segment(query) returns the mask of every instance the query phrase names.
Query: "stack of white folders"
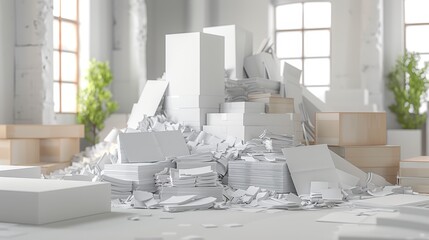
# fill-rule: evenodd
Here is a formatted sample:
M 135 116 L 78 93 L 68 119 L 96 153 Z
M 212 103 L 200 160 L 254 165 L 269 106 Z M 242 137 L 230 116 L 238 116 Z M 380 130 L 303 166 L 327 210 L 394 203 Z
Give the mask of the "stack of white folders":
M 282 193 L 287 193 L 296 191 L 285 161 L 276 161 L 272 162 L 264 161 L 258 161 L 254 162 L 238 160 L 236 161 L 230 161 L 228 164 L 228 183 L 231 187 L 239 189 L 246 189 L 250 186 L 255 186 Z
M 138 190 L 152 192 L 156 191 L 154 175 L 159 172 L 163 170 L 172 166 L 172 162 L 166 161 L 165 162 L 147 163 L 141 163 L 119 164 L 113 164 L 105 165 L 105 168 L 102 174 L 112 177 L 123 180 L 132 181 L 132 186 L 133 190 Z
M 101 178 L 102 181 L 111 183 L 111 198 L 114 199 L 124 199 L 128 198 L 131 194 L 132 190 L 132 181 L 124 180 L 109 176 L 106 175 L 102 175 Z

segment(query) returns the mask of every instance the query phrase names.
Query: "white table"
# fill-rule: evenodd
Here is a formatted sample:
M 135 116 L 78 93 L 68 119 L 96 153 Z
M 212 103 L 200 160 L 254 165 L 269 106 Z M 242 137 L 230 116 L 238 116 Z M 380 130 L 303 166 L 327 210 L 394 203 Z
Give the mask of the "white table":
M 273 213 L 252 213 L 227 210 L 211 210 L 176 213 L 168 213 L 161 210 L 113 209 L 111 213 L 97 215 L 49 224 L 40 226 L 20 225 L 11 228 L 25 232 L 25 234 L 12 239 L 48 240 L 53 239 L 71 240 L 82 239 L 109 239 L 120 240 L 156 237 L 167 240 L 172 239 L 179 239 L 191 235 L 200 236 L 207 240 L 249 239 L 261 239 L 265 240 L 280 239 L 316 239 L 320 240 L 329 239 L 334 239 L 334 233 L 340 224 L 316 222 L 318 218 L 335 211 L 344 211 L 344 209 L 328 209 L 309 211 L 284 211 Z M 137 214 L 149 214 L 153 216 L 141 217 L 139 221 L 132 221 L 127 219 Z M 240 223 L 243 227 L 225 227 L 224 224 Z M 218 228 L 204 228 L 201 224 L 217 224 Z M 160 219 L 163 217 L 171 217 L 171 219 Z

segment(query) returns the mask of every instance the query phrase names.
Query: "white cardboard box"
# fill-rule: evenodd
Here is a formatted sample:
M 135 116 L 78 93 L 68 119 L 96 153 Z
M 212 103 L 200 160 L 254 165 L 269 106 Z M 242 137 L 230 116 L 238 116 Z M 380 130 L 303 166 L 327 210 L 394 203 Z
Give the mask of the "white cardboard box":
M 220 112 L 223 113 L 264 113 L 265 111 L 265 103 L 259 102 L 225 102 L 220 105 Z
M 266 125 L 275 126 L 280 126 L 300 128 L 300 119 L 299 115 L 292 113 L 276 114 L 254 113 L 207 113 L 207 125 L 232 126 L 268 126 Z
M 224 38 L 220 36 L 196 32 L 192 33 L 174 34 L 166 35 L 166 80 L 169 81 L 168 95 L 224 95 Z
M 297 136 L 297 141 L 302 141 L 302 130 L 294 129 L 293 127 L 289 128 L 282 126 L 221 126 L 205 125 L 203 127 L 203 131 L 207 132 L 221 138 L 226 138 L 227 136 L 231 136 L 236 137 L 241 140 L 247 141 L 252 139 L 257 138 L 262 134 L 265 129 L 274 133 L 279 134 L 288 134 Z
M 225 26 L 210 27 L 203 28 L 203 32 L 206 33 L 222 36 L 225 38 L 225 69 L 230 72 L 231 79 L 241 79 L 245 77 L 244 70 L 244 66 L 243 68 L 245 58 L 252 55 L 253 47 L 253 42 L 252 35 L 250 32 L 235 25 L 229 25 Z
M 0 205 L 0 222 L 8 222 L 24 224 L 43 224 L 75 218 L 96 214 L 110 212 L 111 201 L 110 196 L 110 183 L 99 183 L 76 181 L 68 181 L 40 179 L 10 178 L 0 178 L 0 198 L 2 202 Z
M 194 122 L 194 123 L 198 122 L 202 124 L 203 125 L 205 125 L 206 121 L 206 114 L 209 113 L 217 113 L 219 112 L 219 108 L 177 108 L 175 109 L 166 109 L 165 111 L 168 118 L 175 122 L 181 123 L 188 122 Z
M 0 177 L 4 177 L 25 178 L 41 178 L 41 168 L 38 166 L 18 166 L 4 165 L 0 165 Z
M 186 96 L 166 96 L 165 101 L 165 108 L 167 109 L 182 108 L 219 108 L 219 104 L 223 103 L 225 99 L 225 95 L 214 95 L 216 96 L 208 95 L 190 95 Z

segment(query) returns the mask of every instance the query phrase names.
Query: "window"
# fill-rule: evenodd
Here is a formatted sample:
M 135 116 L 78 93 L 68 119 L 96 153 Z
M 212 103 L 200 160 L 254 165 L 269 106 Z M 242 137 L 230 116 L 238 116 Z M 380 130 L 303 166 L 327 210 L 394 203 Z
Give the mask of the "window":
M 421 63 L 429 61 L 429 14 L 427 14 L 427 10 L 429 7 L 429 1 L 425 0 L 404 0 L 404 4 L 405 42 L 405 48 L 407 51 L 420 53 L 421 59 Z
M 310 91 L 323 101 L 325 98 L 325 93 L 330 87 L 330 59 L 331 51 L 330 47 L 331 43 L 331 2 L 304 2 L 302 3 L 297 3 L 278 5 L 275 9 L 275 43 L 276 53 L 282 63 L 286 62 L 302 70 L 302 74 L 301 83 Z
M 58 113 L 77 113 L 77 95 L 79 80 L 79 19 L 78 15 L 79 4 L 78 0 L 53 0 L 53 13 L 54 18 L 53 27 L 53 46 L 54 50 L 53 54 L 54 82 L 54 110 Z

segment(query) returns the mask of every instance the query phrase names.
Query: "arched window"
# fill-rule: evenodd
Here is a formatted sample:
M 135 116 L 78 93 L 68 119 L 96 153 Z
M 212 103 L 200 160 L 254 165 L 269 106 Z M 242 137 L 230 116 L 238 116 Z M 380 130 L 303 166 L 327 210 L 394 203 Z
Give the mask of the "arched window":
M 330 77 L 331 36 L 331 2 L 305 2 L 278 4 L 275 7 L 275 47 L 277 56 L 282 62 L 286 62 L 302 70 L 302 74 L 301 83 L 314 94 L 324 101 L 325 93 L 330 87 Z

